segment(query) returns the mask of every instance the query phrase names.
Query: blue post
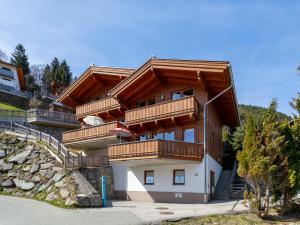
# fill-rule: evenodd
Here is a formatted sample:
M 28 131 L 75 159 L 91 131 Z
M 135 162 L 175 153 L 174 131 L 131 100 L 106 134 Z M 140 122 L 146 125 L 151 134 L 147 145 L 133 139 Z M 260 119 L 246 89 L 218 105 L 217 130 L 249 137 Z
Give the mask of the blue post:
M 101 179 L 102 195 L 102 207 L 106 207 L 106 177 L 104 176 L 102 176 Z

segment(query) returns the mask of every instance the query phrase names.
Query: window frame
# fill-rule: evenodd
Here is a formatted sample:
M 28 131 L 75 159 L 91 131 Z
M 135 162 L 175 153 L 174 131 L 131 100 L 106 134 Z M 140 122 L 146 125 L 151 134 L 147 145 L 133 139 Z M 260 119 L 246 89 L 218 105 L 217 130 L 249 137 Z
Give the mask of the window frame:
M 188 96 L 194 96 L 194 89 L 193 87 L 189 87 L 191 88 L 187 88 L 171 91 L 170 94 L 170 100 L 176 100 L 187 97 Z M 181 97 L 177 99 L 173 99 L 173 94 L 174 94 L 176 93 L 180 93 Z M 185 96 L 184 93 L 185 91 L 189 91 L 187 90 L 192 90 L 193 94 L 193 95 L 189 95 Z
M 196 134 L 195 130 L 196 131 L 195 127 L 184 127 L 182 130 L 182 140 L 183 142 L 192 143 L 196 143 Z M 193 129 L 194 130 L 194 142 L 189 142 L 185 141 L 185 130 L 190 130 L 188 129 Z
M 167 141 L 172 141 L 176 141 L 176 134 L 175 129 L 169 129 L 171 130 L 167 130 L 163 131 L 163 140 Z M 166 137 L 166 133 L 173 133 L 174 139 L 172 140 L 167 139 L 169 140 L 167 140 Z
M 173 185 L 185 185 L 185 180 L 186 182 L 185 175 L 185 169 L 174 169 L 173 172 Z M 175 182 L 176 178 L 175 180 L 176 174 L 176 172 L 179 172 L 182 171 L 184 172 L 184 182 L 182 183 L 177 183 Z
M 145 170 L 144 173 L 144 185 L 154 185 L 154 170 Z M 153 173 L 153 183 L 147 183 L 147 173 Z

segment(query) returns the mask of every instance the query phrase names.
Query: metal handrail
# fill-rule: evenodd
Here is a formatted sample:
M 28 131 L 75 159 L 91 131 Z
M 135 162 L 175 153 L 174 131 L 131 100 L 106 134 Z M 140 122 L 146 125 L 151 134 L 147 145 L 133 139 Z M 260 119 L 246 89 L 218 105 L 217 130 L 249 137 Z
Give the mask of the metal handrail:
M 231 177 L 230 180 L 230 191 L 232 194 L 232 187 L 234 183 L 237 171 L 237 162 L 235 159 L 234 165 L 232 171 Z
M 26 138 L 30 135 L 34 137 L 37 140 L 43 141 L 48 145 L 54 148 L 57 152 L 59 154 L 63 157 L 65 164 L 68 157 L 77 158 L 75 157 L 80 158 L 81 156 L 67 150 L 67 148 L 58 140 L 52 136 L 48 134 L 28 127 L 21 125 L 17 123 L 5 121 L 0 121 L 0 127 L 5 128 L 7 128 L 12 131 L 16 131 L 26 135 Z M 78 165 L 74 165 L 79 167 L 80 165 L 79 163 Z M 80 160 L 77 161 L 80 162 Z

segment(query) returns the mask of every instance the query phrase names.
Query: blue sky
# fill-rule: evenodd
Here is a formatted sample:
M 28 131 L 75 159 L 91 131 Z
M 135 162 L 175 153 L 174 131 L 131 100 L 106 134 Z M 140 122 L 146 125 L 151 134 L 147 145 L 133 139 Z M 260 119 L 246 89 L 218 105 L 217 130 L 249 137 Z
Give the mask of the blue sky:
M 60 59 L 65 58 L 70 65 L 74 75 L 79 76 L 90 63 L 103 66 L 111 66 L 137 68 L 151 55 L 161 58 L 195 59 L 214 60 L 228 60 L 232 64 L 239 103 L 267 106 L 272 98 L 276 97 L 279 102 L 279 111 L 291 114 L 291 110 L 288 103 L 300 89 L 300 76 L 295 69 L 300 62 L 300 19 L 299 15 L 300 1 L 180 1 L 176 0 L 164 1 L 136 1 L 56 0 L 46 1 L 22 0 L 0 0 L 0 48 L 10 55 L 17 43 L 22 43 L 25 47 L 29 56 L 31 64 L 42 64 L 49 63 L 55 55 Z

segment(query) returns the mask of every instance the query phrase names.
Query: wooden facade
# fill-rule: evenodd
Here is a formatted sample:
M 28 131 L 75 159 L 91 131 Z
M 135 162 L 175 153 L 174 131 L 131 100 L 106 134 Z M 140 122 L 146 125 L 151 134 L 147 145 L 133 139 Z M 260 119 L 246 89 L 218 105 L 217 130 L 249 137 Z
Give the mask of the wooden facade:
M 102 99 L 87 103 L 76 107 L 76 117 L 78 118 L 82 118 L 89 115 L 94 115 L 113 114 L 114 112 L 121 113 L 121 106 L 119 102 L 115 99 L 110 97 L 107 97 Z
M 106 146 L 110 161 L 119 162 L 136 159 L 153 158 L 167 158 L 187 160 L 201 160 L 203 156 L 203 105 L 211 98 L 233 84 L 229 62 L 219 62 L 151 59 L 136 70 L 132 70 L 97 67 L 97 69 L 89 68 L 75 83 L 59 96 L 58 100 L 69 107 L 76 107 L 76 117 L 81 121 L 85 116 L 92 115 L 102 118 L 106 123 L 98 126 L 86 127 L 76 130 L 63 133 L 63 143 L 69 143 L 89 141 L 96 138 L 101 139 L 110 135 L 110 130 L 122 124 L 132 132 L 132 137 L 128 139 L 126 143 L 115 144 Z M 207 129 L 207 151 L 217 162 L 222 163 L 222 125 L 234 126 L 238 125 L 239 119 L 234 88 L 233 88 L 208 106 Z M 194 137 L 190 140 L 185 140 L 185 133 L 192 129 Z M 168 132 L 173 140 L 156 140 L 159 135 L 165 138 Z M 147 140 L 141 139 L 147 136 Z M 116 121 L 124 121 L 119 123 Z

